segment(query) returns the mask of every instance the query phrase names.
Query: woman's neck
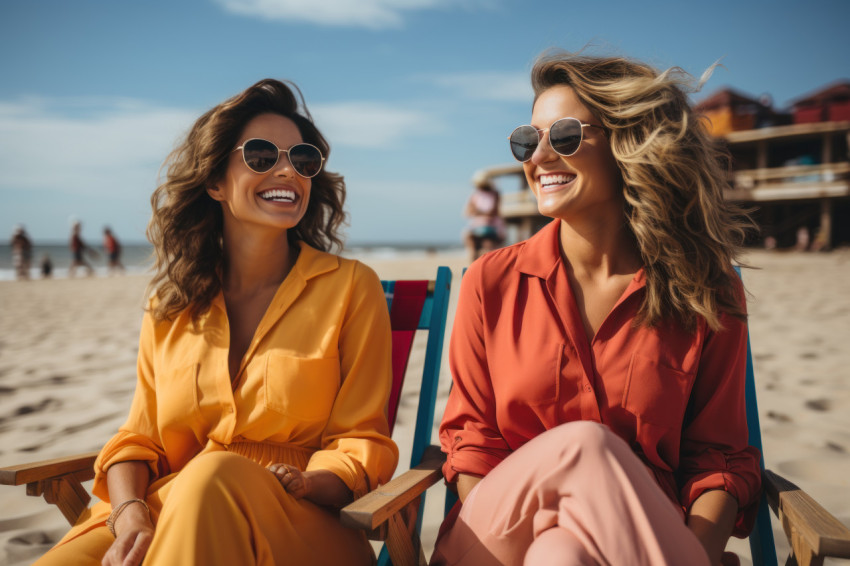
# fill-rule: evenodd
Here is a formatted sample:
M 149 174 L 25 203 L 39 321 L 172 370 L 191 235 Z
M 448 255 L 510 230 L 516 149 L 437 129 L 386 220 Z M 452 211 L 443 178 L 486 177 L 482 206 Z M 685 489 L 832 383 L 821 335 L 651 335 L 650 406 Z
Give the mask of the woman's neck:
M 298 247 L 290 247 L 286 231 L 270 233 L 266 231 L 233 233 L 225 229 L 224 238 L 224 247 L 226 259 L 226 268 L 222 284 L 226 294 L 249 294 L 270 287 L 278 287 L 286 277 L 294 265 L 298 254 Z
M 608 278 L 613 276 L 636 273 L 642 265 L 640 254 L 633 237 L 627 227 L 625 219 L 620 219 L 618 223 L 586 222 L 579 225 L 562 220 L 560 228 L 560 245 L 562 253 L 568 261 L 574 273 L 591 279 Z

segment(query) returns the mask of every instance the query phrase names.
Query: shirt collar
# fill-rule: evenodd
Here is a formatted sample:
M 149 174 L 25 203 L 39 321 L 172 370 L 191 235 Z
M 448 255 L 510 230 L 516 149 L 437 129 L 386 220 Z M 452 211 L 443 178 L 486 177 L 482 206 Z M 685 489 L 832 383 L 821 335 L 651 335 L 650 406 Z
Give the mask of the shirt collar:
M 560 220 L 554 219 L 540 230 L 533 236 L 525 241 L 515 263 L 515 269 L 520 272 L 545 279 L 553 272 L 561 260 L 559 241 Z
M 293 268 L 293 272 L 297 273 L 300 277 L 306 280 L 334 270 L 339 267 L 339 258 L 335 255 L 317 250 L 302 240 L 297 243 L 300 247 L 299 256 Z
M 544 279 L 548 279 L 562 262 L 559 239 L 560 235 L 560 219 L 554 219 L 540 230 L 533 236 L 525 241 L 515 263 L 515 269 L 522 273 Z M 645 270 L 642 266 L 636 274 L 625 292 L 624 297 L 646 286 Z

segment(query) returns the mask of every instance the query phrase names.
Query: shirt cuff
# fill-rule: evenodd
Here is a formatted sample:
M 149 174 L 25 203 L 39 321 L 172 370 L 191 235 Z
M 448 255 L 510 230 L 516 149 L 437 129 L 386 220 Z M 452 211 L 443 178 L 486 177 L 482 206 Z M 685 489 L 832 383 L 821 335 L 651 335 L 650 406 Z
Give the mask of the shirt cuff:
M 443 467 L 443 473 L 447 482 L 456 482 L 458 474 L 461 473 L 484 477 L 507 456 L 507 453 L 503 455 L 488 451 L 484 451 L 467 448 L 460 450 L 454 450 L 447 453 L 447 459 Z
M 689 511 L 694 502 L 705 492 L 715 490 L 724 490 L 738 500 L 738 510 L 733 535 L 739 538 L 745 538 L 751 531 L 755 522 L 760 491 L 760 478 L 745 478 L 729 472 L 712 472 L 698 475 L 688 481 L 680 492 L 682 504 L 686 511 Z

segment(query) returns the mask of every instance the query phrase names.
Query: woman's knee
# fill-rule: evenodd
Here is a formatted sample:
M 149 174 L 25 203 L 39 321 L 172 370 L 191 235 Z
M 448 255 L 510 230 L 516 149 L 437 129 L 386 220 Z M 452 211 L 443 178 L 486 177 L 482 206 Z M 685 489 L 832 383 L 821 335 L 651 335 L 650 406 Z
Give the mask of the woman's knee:
M 213 491 L 228 491 L 234 487 L 247 482 L 254 482 L 266 475 L 271 478 L 271 473 L 252 461 L 242 456 L 227 452 L 212 452 L 193 458 L 178 474 L 172 491 L 172 495 L 186 496 Z
M 535 443 L 544 453 L 548 453 L 559 458 L 568 457 L 573 460 L 577 455 L 581 455 L 582 459 L 589 460 L 599 457 L 603 457 L 612 453 L 617 454 L 624 449 L 630 450 L 624 441 L 603 424 L 591 421 L 574 421 L 559 425 L 543 433 L 529 443 Z

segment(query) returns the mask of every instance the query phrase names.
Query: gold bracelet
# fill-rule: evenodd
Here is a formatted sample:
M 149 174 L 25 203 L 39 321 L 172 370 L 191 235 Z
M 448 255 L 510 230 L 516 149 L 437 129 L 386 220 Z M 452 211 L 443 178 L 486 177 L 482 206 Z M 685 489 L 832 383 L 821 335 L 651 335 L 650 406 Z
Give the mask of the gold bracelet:
M 115 522 L 126 507 L 133 503 L 139 503 L 143 505 L 150 516 L 150 510 L 148 504 L 142 499 L 134 498 L 136 499 L 130 499 L 123 502 L 113 509 L 106 521 L 106 525 L 110 533 L 117 538 L 117 535 L 114 528 Z

